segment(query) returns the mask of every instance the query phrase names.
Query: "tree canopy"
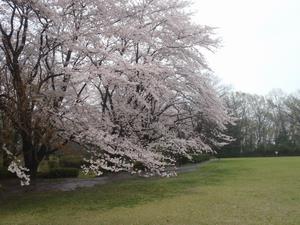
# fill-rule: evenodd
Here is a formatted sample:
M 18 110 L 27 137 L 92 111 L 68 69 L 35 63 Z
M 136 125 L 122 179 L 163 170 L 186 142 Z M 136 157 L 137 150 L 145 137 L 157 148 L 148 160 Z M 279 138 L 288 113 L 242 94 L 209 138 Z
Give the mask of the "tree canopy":
M 180 0 L 139 0 L 133 1 L 107 0 L 40 0 L 1 0 L 0 7 L 0 70 L 0 103 L 1 117 L 3 121 L 2 137 L 10 137 L 1 139 L 3 148 L 13 158 L 22 154 L 25 168 L 21 167 L 21 171 L 29 170 L 31 177 L 35 175 L 40 161 L 69 142 L 78 143 L 88 154 L 86 169 L 100 175 L 102 170 L 135 172 L 134 163 L 139 162 L 145 166 L 145 175 L 172 175 L 173 171 L 165 168 L 174 166 L 176 154 L 188 156 L 193 153 L 210 152 L 217 146 L 223 145 L 230 139 L 223 134 L 227 123 L 231 123 L 231 119 L 211 80 L 211 71 L 206 62 L 203 53 L 218 47 L 218 42 L 211 27 L 193 24 L 188 9 L 188 2 Z M 19 138 L 19 142 L 13 142 L 9 133 Z M 11 170 L 16 172 L 15 165 L 11 165 Z

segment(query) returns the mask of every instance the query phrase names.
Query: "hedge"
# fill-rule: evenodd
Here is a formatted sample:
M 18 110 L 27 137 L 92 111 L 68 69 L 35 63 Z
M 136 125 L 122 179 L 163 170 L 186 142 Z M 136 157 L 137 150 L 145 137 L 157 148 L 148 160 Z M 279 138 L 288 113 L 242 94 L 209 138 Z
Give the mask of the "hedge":
M 43 178 L 71 178 L 78 177 L 79 173 L 79 169 L 75 168 L 53 168 L 55 169 L 51 169 L 47 172 L 42 172 L 38 173 L 38 177 Z
M 63 157 L 59 159 L 59 166 L 66 168 L 76 168 L 80 169 L 81 167 L 85 162 L 82 158 L 72 157 Z
M 208 154 L 194 154 L 191 159 L 188 158 L 183 156 L 177 157 L 176 162 L 177 160 L 177 165 L 183 165 L 189 163 L 199 163 L 209 160 L 212 156 Z
M 192 162 L 195 163 L 199 163 L 210 160 L 211 156 L 207 154 L 200 154 L 198 155 L 193 155 L 192 158 Z
M 0 179 L 15 178 L 16 178 L 16 175 L 15 174 L 10 172 L 5 168 L 0 168 Z

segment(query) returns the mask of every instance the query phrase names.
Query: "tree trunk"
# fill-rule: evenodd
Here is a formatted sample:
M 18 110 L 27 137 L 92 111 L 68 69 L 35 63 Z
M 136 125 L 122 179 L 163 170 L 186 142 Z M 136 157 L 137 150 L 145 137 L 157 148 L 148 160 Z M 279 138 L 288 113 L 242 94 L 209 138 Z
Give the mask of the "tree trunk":
M 7 169 L 9 165 L 10 161 L 6 152 L 4 151 L 2 151 L 2 157 L 3 163 L 2 161 L 3 166 L 2 164 L 3 168 L 6 168 Z
M 23 136 L 23 151 L 24 163 L 26 168 L 29 169 L 29 174 L 31 179 L 32 179 L 36 178 L 38 166 L 40 161 L 38 159 L 36 150 L 32 144 L 30 137 Z

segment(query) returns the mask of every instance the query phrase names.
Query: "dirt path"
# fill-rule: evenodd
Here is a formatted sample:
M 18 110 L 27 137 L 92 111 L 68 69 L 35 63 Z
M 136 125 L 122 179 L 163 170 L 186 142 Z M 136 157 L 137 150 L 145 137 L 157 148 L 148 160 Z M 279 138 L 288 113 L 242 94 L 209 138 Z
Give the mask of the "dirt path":
M 18 194 L 23 194 L 27 192 L 34 192 L 57 191 L 70 191 L 74 190 L 78 188 L 87 187 L 92 187 L 96 185 L 101 185 L 109 183 L 115 181 L 127 180 L 137 178 L 137 175 L 132 175 L 128 173 L 120 173 L 118 174 L 113 174 L 105 176 L 94 178 L 72 178 L 50 179 L 37 179 L 34 184 L 28 187 L 21 187 L 17 179 L 11 180 L 1 181 L 2 187 L 0 190 L 0 198 L 2 198 L 13 195 Z M 198 168 L 210 162 L 212 160 L 205 162 L 197 164 L 191 164 L 182 166 L 177 169 L 177 173 L 182 173 L 195 171 Z

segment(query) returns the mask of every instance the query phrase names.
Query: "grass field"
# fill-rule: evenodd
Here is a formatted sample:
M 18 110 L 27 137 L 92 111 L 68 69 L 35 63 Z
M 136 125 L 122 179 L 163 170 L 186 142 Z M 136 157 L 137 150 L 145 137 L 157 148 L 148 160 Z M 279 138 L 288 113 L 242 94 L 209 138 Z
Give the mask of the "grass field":
M 91 225 L 110 224 L 130 225 L 155 224 L 185 225 L 183 224 L 232 225 L 300 225 L 300 157 L 283 157 L 281 158 L 264 158 L 226 159 L 212 162 L 194 172 L 182 174 L 175 178 L 165 179 L 139 179 L 112 183 L 107 185 L 70 192 L 56 192 L 27 195 L 19 198 L 13 198 L 1 203 L 0 208 L 0 224 L 18 224 L 31 225 L 35 224 L 50 225 L 73 225 L 84 224 Z

